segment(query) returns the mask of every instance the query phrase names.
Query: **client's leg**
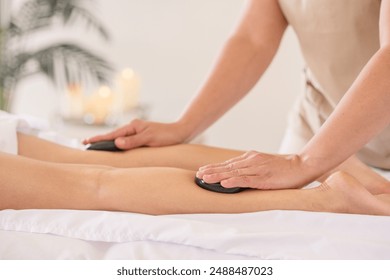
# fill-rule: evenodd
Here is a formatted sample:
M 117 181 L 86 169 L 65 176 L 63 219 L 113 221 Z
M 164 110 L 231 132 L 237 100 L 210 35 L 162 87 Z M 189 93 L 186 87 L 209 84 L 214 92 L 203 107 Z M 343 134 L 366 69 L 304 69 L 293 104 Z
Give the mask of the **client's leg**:
M 317 188 L 306 190 L 302 189 L 294 190 L 276 190 L 272 191 L 248 190 L 237 194 L 231 195 L 210 192 L 197 187 L 193 182 L 193 172 L 177 169 L 155 168 L 132 169 L 127 171 L 115 169 L 104 172 L 101 178 L 101 195 L 108 201 L 114 202 L 107 206 L 109 210 L 137 212 L 152 214 L 197 213 L 233 213 L 252 212 L 270 210 L 295 210 L 362 214 L 383 215 L 390 215 L 390 204 L 369 193 L 356 179 L 346 173 L 340 172 L 333 175 L 325 182 Z M 156 180 L 145 180 L 151 173 Z M 122 182 L 118 186 L 117 178 L 122 178 Z M 119 187 L 124 181 L 127 187 Z M 126 199 L 116 199 L 123 195 Z
M 175 167 L 192 170 L 197 170 L 200 166 L 215 162 L 221 162 L 241 154 L 244 152 L 234 150 L 187 144 L 155 148 L 140 148 L 124 152 L 118 152 L 112 153 L 108 152 L 88 151 L 83 151 L 67 147 L 32 136 L 18 133 L 18 145 L 19 155 L 35 159 L 52 162 L 92 164 L 99 164 L 117 167 L 148 167 L 153 166 L 158 167 Z
M 237 213 L 279 209 L 355 213 L 390 215 L 389 204 L 379 200 L 354 181 L 350 182 L 347 175 L 335 176 L 318 188 L 307 190 L 289 190 L 263 191 L 253 190 L 231 195 L 215 193 L 204 190 L 196 186 L 193 181 L 194 172 L 173 168 L 142 168 L 120 169 L 91 166 L 84 167 L 64 164 L 54 164 L 0 153 L 0 209 L 54 208 L 107 210 L 124 211 L 153 214 L 190 213 Z
M 339 212 L 364 214 L 383 215 L 390 215 L 390 194 L 386 194 L 372 195 L 368 190 L 370 187 L 365 186 L 354 177 L 345 172 L 338 172 L 331 175 L 321 186 L 323 189 L 331 189 L 336 195 L 338 201 L 342 202 L 341 211 Z
M 18 156 L 10 155 L 0 152 L 0 209 L 5 209 L 9 208 L 18 209 L 34 208 L 65 209 L 97 209 L 101 206 L 98 199 L 99 191 L 98 185 L 99 175 L 106 167 L 93 166 L 80 168 L 82 166 L 51 163 L 26 158 Z
M 336 168 L 335 169 L 319 178 L 318 181 L 322 182 L 326 180 L 330 174 L 340 171 L 342 171 L 352 175 L 354 177 L 363 185 L 364 185 L 369 192 L 373 194 L 383 194 L 387 193 L 390 194 L 390 183 L 387 179 L 383 177 L 378 173 L 373 170 L 368 166 L 362 162 L 355 156 L 351 156 L 350 158 L 345 161 Z
M 197 170 L 200 166 L 214 162 L 221 162 L 232 158 L 241 155 L 242 151 L 233 150 L 197 145 L 182 145 L 154 148 L 140 148 L 124 152 L 116 153 L 89 151 L 83 151 L 63 146 L 31 136 L 18 133 L 18 147 L 20 155 L 36 159 L 52 162 L 88 164 L 98 164 L 117 167 L 174 167 L 192 170 Z M 353 156 L 346 161 L 331 172 L 318 179 L 322 182 L 332 173 L 339 171 L 344 171 L 356 178 L 373 194 L 390 193 L 390 182 Z

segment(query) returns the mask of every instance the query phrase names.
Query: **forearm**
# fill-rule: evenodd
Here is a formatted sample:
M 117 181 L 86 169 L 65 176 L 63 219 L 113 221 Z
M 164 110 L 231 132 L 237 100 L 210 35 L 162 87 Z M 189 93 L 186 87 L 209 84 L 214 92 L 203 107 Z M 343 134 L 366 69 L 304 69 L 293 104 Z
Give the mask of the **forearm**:
M 255 85 L 270 63 L 274 55 L 277 48 L 255 45 L 247 38 L 237 36 L 233 36 L 227 43 L 211 72 L 196 97 L 191 103 L 178 122 L 188 129 L 190 139 L 204 130 L 219 118 L 249 92 L 250 89 Z
M 188 142 L 211 125 L 248 92 L 258 80 L 269 64 L 279 45 L 287 24 L 277 0 L 250 0 L 243 16 L 233 34 L 226 43 L 219 58 L 205 82 L 200 88 L 196 97 L 177 121 L 166 124 L 155 122 L 136 120 L 107 134 L 99 135 L 83 141 L 84 144 L 115 139 L 115 144 L 123 150 L 127 150 L 142 146 L 153 147 L 158 147 Z
M 256 83 L 269 65 L 277 50 L 285 30 L 288 24 L 279 6 L 278 1 L 272 0 L 250 0 L 239 23 L 230 38 L 226 43 L 220 55 L 205 82 L 201 87 L 196 97 L 184 113 L 178 122 L 181 126 L 183 131 L 186 131 L 187 141 L 203 131 L 213 123 L 242 98 Z
M 380 49 L 372 58 L 364 68 L 332 114 L 319 131 L 300 153 L 303 162 L 318 175 L 326 172 L 335 167 L 360 149 L 376 135 L 389 125 L 390 119 L 390 112 L 389 108 L 390 104 L 390 47 L 387 46 Z

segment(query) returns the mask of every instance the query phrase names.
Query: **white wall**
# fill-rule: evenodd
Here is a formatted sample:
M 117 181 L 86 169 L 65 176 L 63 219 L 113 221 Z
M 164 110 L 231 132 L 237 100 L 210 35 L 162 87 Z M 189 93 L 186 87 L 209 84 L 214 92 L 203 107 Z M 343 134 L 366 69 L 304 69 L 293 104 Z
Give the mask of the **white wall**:
M 84 30 L 74 30 L 64 33 L 64 37 L 81 41 L 107 56 L 120 69 L 129 66 L 139 73 L 142 80 L 141 101 L 151 106 L 150 119 L 167 122 L 175 120 L 181 113 L 203 81 L 224 41 L 240 16 L 244 1 L 230 0 L 118 0 L 114 1 L 100 0 L 97 8 L 97 12 L 112 34 L 112 40 L 110 44 L 103 43 L 91 35 L 86 34 Z M 300 72 L 303 65 L 295 36 L 289 29 L 275 60 L 261 81 L 245 99 L 206 132 L 205 139 L 208 144 L 245 150 L 254 149 L 272 152 L 276 152 L 282 136 L 288 111 L 300 88 Z M 35 77 L 24 81 L 18 88 L 16 105 L 13 110 L 18 113 L 27 113 L 48 118 L 59 107 L 56 105 L 58 93 L 43 77 Z M 40 40 L 52 40 L 53 34 L 45 34 Z

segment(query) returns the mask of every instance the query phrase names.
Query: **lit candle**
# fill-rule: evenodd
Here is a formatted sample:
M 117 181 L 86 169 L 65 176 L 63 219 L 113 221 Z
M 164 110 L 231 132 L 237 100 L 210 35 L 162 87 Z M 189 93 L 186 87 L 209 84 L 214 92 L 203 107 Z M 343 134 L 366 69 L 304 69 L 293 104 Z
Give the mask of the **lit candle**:
M 83 95 L 82 88 L 80 85 L 76 84 L 70 84 L 62 102 L 61 111 L 62 116 L 66 119 L 76 119 L 80 118 L 83 114 L 84 108 L 84 100 Z
M 126 111 L 130 110 L 134 108 L 138 105 L 140 83 L 138 75 L 130 68 L 127 68 L 122 71 L 117 79 L 117 84 L 118 98 L 123 102 L 122 105 L 123 110 Z
M 105 124 L 107 118 L 112 111 L 113 99 L 113 93 L 110 88 L 106 86 L 102 86 L 86 100 L 84 115 L 84 119 L 87 123 L 96 124 Z

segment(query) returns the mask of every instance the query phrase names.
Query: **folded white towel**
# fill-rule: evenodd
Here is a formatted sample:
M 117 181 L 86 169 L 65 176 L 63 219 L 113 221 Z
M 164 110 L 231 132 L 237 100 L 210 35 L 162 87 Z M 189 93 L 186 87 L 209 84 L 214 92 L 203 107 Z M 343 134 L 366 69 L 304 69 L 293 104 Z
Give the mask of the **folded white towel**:
M 17 136 L 16 134 L 17 120 L 8 118 L 4 118 L 3 116 L 0 116 L 0 132 L 1 130 L 0 139 L 0 151 L 13 154 L 17 154 Z
M 17 143 L 17 131 L 28 133 L 32 133 L 37 130 L 48 129 L 48 123 L 42 119 L 30 116 L 22 115 L 14 115 L 0 110 L 0 151 L 12 154 L 17 154 L 18 150 Z

